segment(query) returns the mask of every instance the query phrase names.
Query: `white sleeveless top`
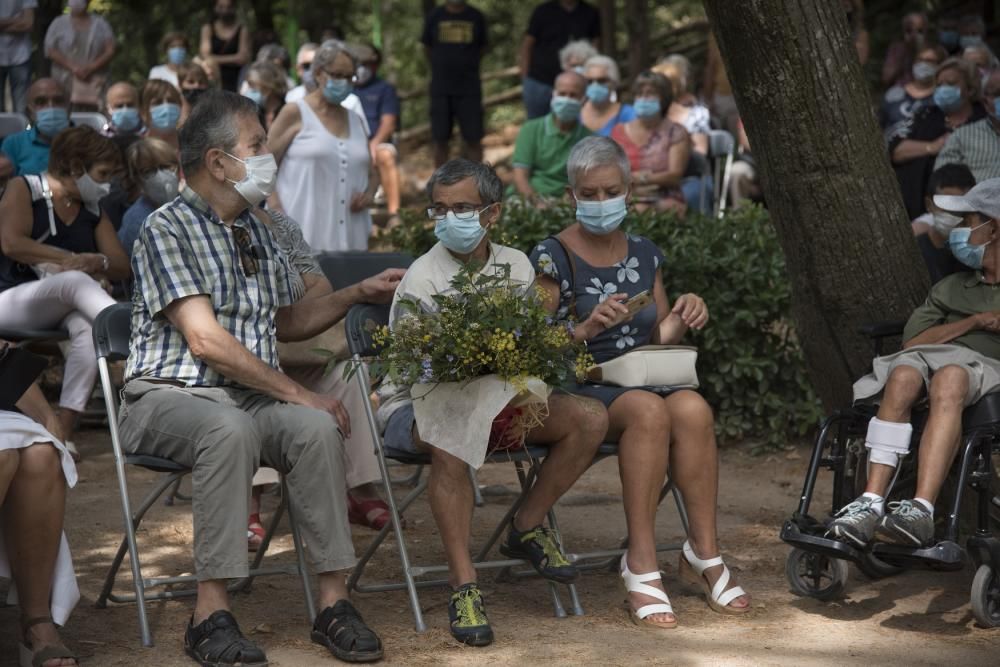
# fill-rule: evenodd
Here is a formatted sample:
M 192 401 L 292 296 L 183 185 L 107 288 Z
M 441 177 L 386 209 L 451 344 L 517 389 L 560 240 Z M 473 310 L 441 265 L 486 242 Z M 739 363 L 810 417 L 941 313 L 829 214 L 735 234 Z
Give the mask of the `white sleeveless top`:
M 348 111 L 349 137 L 341 138 L 331 134 L 305 100 L 297 100 L 296 104 L 300 112 L 302 127 L 289 146 L 280 167 L 277 182 L 277 192 L 286 215 L 300 224 L 305 239 L 314 251 L 367 250 L 372 221 L 368 209 L 355 213 L 350 212 L 350 199 L 367 188 L 370 160 L 367 136 L 357 115 Z

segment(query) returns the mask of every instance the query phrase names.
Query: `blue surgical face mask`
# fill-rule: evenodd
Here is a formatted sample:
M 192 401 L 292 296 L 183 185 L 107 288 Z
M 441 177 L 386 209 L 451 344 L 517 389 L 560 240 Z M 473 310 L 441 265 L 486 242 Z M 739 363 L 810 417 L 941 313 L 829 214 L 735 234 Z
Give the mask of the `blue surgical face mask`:
M 592 102 L 596 104 L 602 104 L 609 100 L 611 91 L 609 87 L 603 84 L 596 82 L 590 82 L 586 89 L 586 97 Z
M 983 244 L 971 244 L 969 240 L 973 231 L 989 223 L 987 222 L 973 228 L 963 227 L 952 229 L 949 234 L 948 244 L 952 253 L 959 262 L 972 269 L 977 270 L 982 268 L 985 248 L 990 242 Z
M 633 107 L 636 113 L 639 118 L 647 118 L 661 115 L 662 110 L 660 100 L 656 98 L 642 97 L 644 98 L 637 98 L 633 103 Z
M 140 126 L 141 120 L 138 110 L 133 107 L 122 107 L 112 111 L 111 120 L 112 125 L 116 131 L 127 133 L 133 132 Z
M 940 44 L 950 51 L 953 50 L 959 46 L 960 36 L 958 32 L 954 30 L 944 30 L 938 32 L 938 40 Z
M 170 47 L 167 52 L 168 62 L 174 65 L 180 65 L 184 63 L 187 57 L 187 51 L 185 47 L 178 46 L 174 47 Z
M 244 96 L 251 100 L 258 106 L 263 106 L 264 102 L 264 96 L 258 89 L 249 88 L 244 94 Z
M 962 104 L 961 91 L 957 86 L 943 84 L 936 87 L 933 96 L 934 103 L 945 113 L 949 113 L 957 110 Z
M 159 130 L 173 130 L 176 128 L 181 112 L 180 106 L 172 103 L 164 103 L 154 106 L 150 110 L 151 126 Z
M 448 211 L 444 217 L 437 220 L 435 226 L 435 237 L 448 249 L 459 254 L 469 254 L 478 246 L 486 234 L 486 229 L 480 225 L 480 216 L 487 206 L 468 219 L 460 219 L 452 211 Z
M 981 45 L 983 42 L 982 37 L 977 35 L 964 35 L 959 38 L 959 46 L 963 49 Z
M 596 235 L 606 235 L 618 229 L 625 217 L 627 212 L 625 195 L 601 201 L 576 200 L 576 218 L 587 231 Z
M 36 112 L 36 128 L 43 134 L 50 137 L 54 136 L 69 126 L 69 116 L 67 110 L 61 107 L 47 107 Z
M 348 79 L 338 79 L 328 78 L 323 88 L 322 93 L 327 102 L 334 104 L 339 104 L 345 100 L 353 91 L 353 87 L 351 83 Z
M 928 81 L 934 77 L 937 67 L 930 63 L 921 61 L 913 64 L 912 73 L 915 80 L 920 81 Z
M 585 71 L 585 67 L 581 65 L 577 65 L 572 68 L 572 72 L 573 71 L 581 75 L 583 75 Z
M 996 118 L 1000 119 L 1000 96 L 994 99 L 993 109 L 994 115 Z
M 550 106 L 551 110 L 558 120 L 565 122 L 576 120 L 578 118 L 582 104 L 579 100 L 570 97 L 562 96 L 554 96 L 551 101 Z

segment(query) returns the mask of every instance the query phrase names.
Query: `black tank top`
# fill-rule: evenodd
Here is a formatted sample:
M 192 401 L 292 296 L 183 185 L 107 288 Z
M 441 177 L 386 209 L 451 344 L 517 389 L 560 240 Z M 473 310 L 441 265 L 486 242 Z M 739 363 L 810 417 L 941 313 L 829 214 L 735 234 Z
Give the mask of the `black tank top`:
M 238 27 L 232 38 L 225 40 L 218 36 L 215 31 L 214 20 L 211 24 L 211 51 L 213 55 L 234 55 L 238 53 L 241 34 L 243 26 Z M 220 67 L 221 85 L 224 90 L 237 92 L 240 72 L 242 68 L 240 65 L 228 64 L 222 64 Z
M 82 205 L 77 216 L 71 225 L 67 225 L 57 216 L 53 214 L 56 234 L 51 234 L 49 213 L 45 198 L 41 196 L 41 181 L 39 176 L 30 175 L 21 177 L 28 186 L 32 196 L 32 221 L 31 238 L 37 240 L 47 236 L 42 243 L 76 253 L 98 253 L 95 235 L 96 228 L 101 216 L 93 214 Z M 0 291 L 38 279 L 30 266 L 18 263 L 7 257 L 0 250 Z

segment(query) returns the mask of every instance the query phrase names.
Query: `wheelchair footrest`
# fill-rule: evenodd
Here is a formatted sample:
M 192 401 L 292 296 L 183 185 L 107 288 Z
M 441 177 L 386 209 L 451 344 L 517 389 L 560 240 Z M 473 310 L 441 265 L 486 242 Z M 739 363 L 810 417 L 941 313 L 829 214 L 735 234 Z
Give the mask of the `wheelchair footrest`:
M 784 523 L 780 536 L 783 541 L 792 546 L 811 553 L 819 553 L 835 559 L 848 560 L 859 563 L 863 556 L 861 551 L 841 541 L 824 536 L 819 530 L 826 531 L 822 524 L 815 524 L 817 532 L 805 531 L 793 520 L 789 520 Z
M 915 548 L 903 545 L 884 543 L 877 543 L 873 545 L 871 551 L 874 556 L 892 562 L 920 563 L 932 566 L 938 569 L 957 570 L 963 568 L 964 556 L 964 551 L 959 545 L 951 541 L 942 541 L 930 547 L 922 548 Z

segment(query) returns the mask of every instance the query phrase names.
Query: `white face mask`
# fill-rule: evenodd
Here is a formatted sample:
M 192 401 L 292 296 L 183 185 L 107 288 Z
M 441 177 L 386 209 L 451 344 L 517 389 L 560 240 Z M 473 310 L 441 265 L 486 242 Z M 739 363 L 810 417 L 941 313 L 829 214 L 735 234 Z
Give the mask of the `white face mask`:
M 227 179 L 251 206 L 257 206 L 274 192 L 276 185 L 277 163 L 272 153 L 250 157 L 244 160 L 224 152 L 227 157 L 242 163 L 245 167 L 245 177 L 239 181 Z
M 100 210 L 99 201 L 110 193 L 111 187 L 111 183 L 98 183 L 85 171 L 83 175 L 75 180 L 81 199 L 86 209 L 95 215 L 100 215 Z
M 143 194 L 159 207 L 176 197 L 178 193 L 179 183 L 179 177 L 175 172 L 169 169 L 161 169 L 143 180 Z

